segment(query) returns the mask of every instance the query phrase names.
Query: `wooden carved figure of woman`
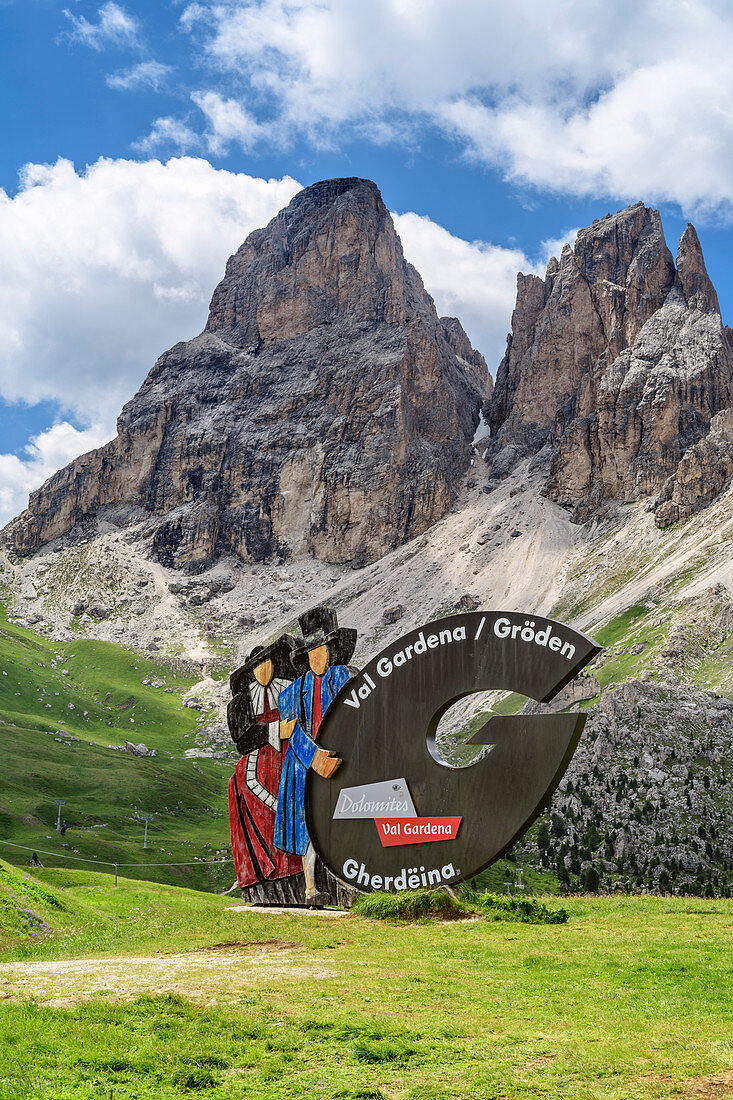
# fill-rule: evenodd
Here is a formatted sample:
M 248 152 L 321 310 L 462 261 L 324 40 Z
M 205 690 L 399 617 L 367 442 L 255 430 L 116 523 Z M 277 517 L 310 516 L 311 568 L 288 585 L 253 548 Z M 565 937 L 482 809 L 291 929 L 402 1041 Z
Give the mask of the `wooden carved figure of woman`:
M 230 677 L 233 697 L 228 710 L 230 732 L 242 756 L 229 783 L 230 834 L 238 884 L 242 889 L 300 874 L 303 870 L 300 855 L 277 847 L 274 841 L 275 819 L 284 755 L 289 743 L 281 738 L 278 696 L 287 687 L 291 677 L 290 654 L 295 642 L 288 634 L 267 647 L 255 647 L 243 665 Z

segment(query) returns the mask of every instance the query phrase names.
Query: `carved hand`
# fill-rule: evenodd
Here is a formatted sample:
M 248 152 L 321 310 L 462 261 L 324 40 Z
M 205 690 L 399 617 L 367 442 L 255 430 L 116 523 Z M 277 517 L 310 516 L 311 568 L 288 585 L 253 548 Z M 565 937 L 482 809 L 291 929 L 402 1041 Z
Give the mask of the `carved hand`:
M 325 778 L 330 778 L 338 768 L 342 762 L 341 758 L 337 757 L 333 752 L 324 749 L 318 748 L 312 762 L 313 769 L 319 774 Z
M 281 739 L 286 740 L 290 738 L 296 725 L 297 720 L 285 721 L 281 720 L 279 730 Z

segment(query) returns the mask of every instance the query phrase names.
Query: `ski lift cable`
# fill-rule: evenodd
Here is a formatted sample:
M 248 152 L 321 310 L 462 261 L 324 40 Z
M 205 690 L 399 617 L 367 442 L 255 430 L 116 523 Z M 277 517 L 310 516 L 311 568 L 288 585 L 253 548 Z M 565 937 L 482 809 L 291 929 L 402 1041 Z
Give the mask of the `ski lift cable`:
M 11 842 L 0 840 L 0 844 L 7 846 L 41 854 L 61 860 L 83 862 L 113 867 L 165 867 L 188 866 L 192 867 L 227 864 L 234 863 L 233 859 L 215 860 L 209 861 L 197 860 L 169 863 L 147 863 L 119 862 L 112 860 L 98 860 L 56 853 Z

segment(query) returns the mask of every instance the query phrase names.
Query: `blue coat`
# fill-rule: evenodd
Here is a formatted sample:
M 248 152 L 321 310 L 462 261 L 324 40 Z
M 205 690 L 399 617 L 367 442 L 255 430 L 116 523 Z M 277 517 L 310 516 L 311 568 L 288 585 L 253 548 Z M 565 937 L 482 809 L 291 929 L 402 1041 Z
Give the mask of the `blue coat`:
M 273 842 L 280 850 L 304 855 L 310 843 L 306 825 L 305 808 L 305 783 L 307 770 L 311 765 L 318 746 L 311 736 L 311 724 L 315 678 L 311 670 L 287 686 L 279 695 L 278 706 L 281 720 L 296 722 L 284 760 L 280 783 Z M 328 668 L 321 680 L 321 707 L 323 716 L 340 689 L 351 677 L 346 666 L 336 665 Z

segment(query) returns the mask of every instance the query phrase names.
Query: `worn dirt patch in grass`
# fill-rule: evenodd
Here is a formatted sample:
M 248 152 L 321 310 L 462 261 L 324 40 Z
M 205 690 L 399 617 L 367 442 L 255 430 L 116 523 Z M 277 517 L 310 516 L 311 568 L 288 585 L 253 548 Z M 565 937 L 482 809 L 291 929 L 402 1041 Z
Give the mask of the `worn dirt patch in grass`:
M 224 944 L 176 955 L 128 956 L 105 959 L 92 958 L 52 961 L 21 961 L 0 965 L 0 1000 L 29 1000 L 54 1007 L 65 1007 L 96 996 L 105 996 L 115 1000 L 129 1000 L 144 994 L 176 993 L 206 1005 L 231 1002 L 241 999 L 243 988 L 295 978 L 311 980 L 334 976 L 336 971 L 311 953 L 304 953 L 297 944 L 277 940 L 255 944 Z
M 257 941 L 227 941 L 210 945 L 206 947 L 194 949 L 190 954 L 237 949 L 247 951 L 252 951 L 262 947 L 273 951 L 284 950 L 294 950 L 303 946 L 299 942 L 279 939 L 265 939 Z
M 548 1052 L 531 1059 L 521 1066 L 516 1067 L 516 1072 L 525 1072 L 543 1068 L 551 1065 L 558 1055 L 554 1052 Z
M 733 1069 L 705 1078 L 694 1079 L 684 1082 L 683 1095 L 698 1100 L 726 1100 L 733 1097 Z

